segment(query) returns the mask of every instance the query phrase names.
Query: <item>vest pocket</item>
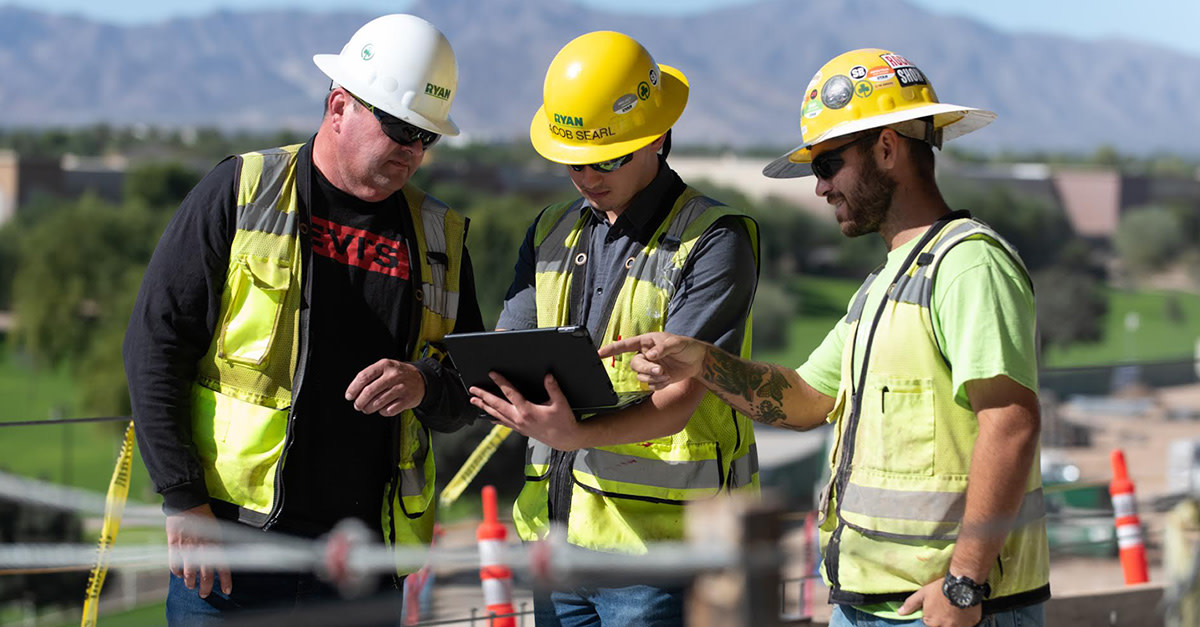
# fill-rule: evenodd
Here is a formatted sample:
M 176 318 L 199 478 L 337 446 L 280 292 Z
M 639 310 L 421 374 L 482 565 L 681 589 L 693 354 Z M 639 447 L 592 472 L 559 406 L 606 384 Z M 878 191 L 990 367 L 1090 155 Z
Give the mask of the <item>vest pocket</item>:
M 270 511 L 274 501 L 276 470 L 283 449 L 289 410 L 261 406 L 200 386 L 194 386 L 192 400 L 193 440 L 204 471 L 209 496 L 264 514 Z
M 225 306 L 226 314 L 220 328 L 217 347 L 217 356 L 226 361 L 262 370 L 266 368 L 291 280 L 291 269 L 280 265 L 274 261 L 251 257 L 245 257 L 238 260 L 231 273 L 228 294 L 229 302 Z
M 935 418 L 933 380 L 929 378 L 910 378 L 882 375 L 868 378 L 864 393 L 856 438 L 853 464 L 857 467 L 901 474 L 932 475 L 934 466 L 935 434 Z

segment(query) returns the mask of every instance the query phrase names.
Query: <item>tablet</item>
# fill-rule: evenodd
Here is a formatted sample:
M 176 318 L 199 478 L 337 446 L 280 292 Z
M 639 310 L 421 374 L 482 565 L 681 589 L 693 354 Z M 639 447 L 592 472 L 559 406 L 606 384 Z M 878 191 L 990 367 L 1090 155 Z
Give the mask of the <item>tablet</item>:
M 506 377 L 530 402 L 545 403 L 548 399 L 544 386 L 544 374 L 552 373 L 574 411 L 582 412 L 612 411 L 644 400 L 652 393 L 648 390 L 619 394 L 615 392 L 587 329 L 581 326 L 560 327 L 474 333 L 451 334 L 442 338 L 466 388 L 479 387 L 501 396 L 500 390 L 487 375 L 493 370 Z

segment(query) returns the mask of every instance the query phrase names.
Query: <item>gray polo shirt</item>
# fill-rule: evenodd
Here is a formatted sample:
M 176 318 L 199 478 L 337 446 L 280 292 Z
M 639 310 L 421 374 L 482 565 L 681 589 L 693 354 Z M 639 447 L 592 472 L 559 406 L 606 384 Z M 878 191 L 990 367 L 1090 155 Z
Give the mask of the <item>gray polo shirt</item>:
M 719 220 L 703 234 L 689 255 L 677 290 L 669 302 L 665 331 L 710 342 L 731 353 L 738 354 L 757 283 L 754 247 L 742 219 L 727 217 Z M 603 308 L 625 279 L 625 261 L 643 249 L 686 186 L 677 174 L 660 157 L 660 168 L 654 180 L 634 196 L 628 208 L 611 224 L 605 214 L 584 203 L 580 211 L 590 213 L 587 228 L 591 229 L 587 263 L 582 272 L 576 271 L 574 280 L 585 280 L 583 324 L 589 328 L 593 338 L 601 337 L 608 323 Z M 537 328 L 534 237 L 537 220 L 529 229 L 519 252 L 514 280 L 508 291 L 497 327 L 507 329 Z M 572 311 L 572 319 L 579 319 L 578 312 Z

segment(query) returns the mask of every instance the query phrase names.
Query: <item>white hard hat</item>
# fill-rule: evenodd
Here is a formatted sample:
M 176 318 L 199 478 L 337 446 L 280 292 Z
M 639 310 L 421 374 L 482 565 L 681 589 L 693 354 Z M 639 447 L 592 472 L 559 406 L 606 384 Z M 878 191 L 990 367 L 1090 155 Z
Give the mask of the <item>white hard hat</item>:
M 377 18 L 362 26 L 350 39 L 339 54 L 317 54 L 312 58 L 320 70 L 336 83 L 364 101 L 398 118 L 425 130 L 451 136 L 459 134 L 459 130 L 448 114 L 457 88 L 458 67 L 454 53 L 446 37 L 430 23 L 416 16 L 404 14 L 392 14 Z

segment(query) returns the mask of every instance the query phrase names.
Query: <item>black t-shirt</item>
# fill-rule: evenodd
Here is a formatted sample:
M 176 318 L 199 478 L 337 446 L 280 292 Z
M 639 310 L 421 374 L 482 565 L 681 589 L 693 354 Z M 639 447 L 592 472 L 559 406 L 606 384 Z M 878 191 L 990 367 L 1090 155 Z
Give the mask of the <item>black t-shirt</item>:
M 402 193 L 380 202 L 365 202 L 334 187 L 314 168 L 313 196 L 311 200 L 312 286 L 309 339 L 311 351 L 295 419 L 293 443 L 287 454 L 284 472 L 285 494 L 279 529 L 302 535 L 320 534 L 347 516 L 361 519 L 371 531 L 378 533 L 385 486 L 391 474 L 393 424 L 400 418 L 362 414 L 344 397 L 347 388 L 361 370 L 384 358 L 407 361 L 405 341 L 409 335 L 413 295 L 406 224 L 408 211 Z

